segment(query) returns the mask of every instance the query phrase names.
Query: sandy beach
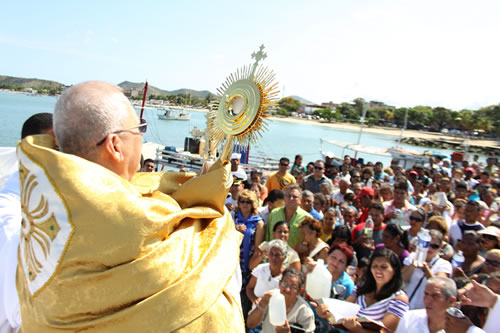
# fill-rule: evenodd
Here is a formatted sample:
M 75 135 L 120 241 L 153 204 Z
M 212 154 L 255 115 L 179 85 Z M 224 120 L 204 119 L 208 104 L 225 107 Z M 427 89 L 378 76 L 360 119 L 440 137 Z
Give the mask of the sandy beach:
M 328 127 L 336 129 L 343 129 L 353 131 L 359 131 L 361 125 L 349 123 L 333 123 L 321 122 L 317 120 L 311 120 L 299 118 L 286 117 L 269 117 L 273 121 L 278 121 L 296 123 L 300 123 L 312 125 Z M 455 137 L 451 135 L 446 135 L 442 133 L 428 132 L 412 130 L 406 130 L 403 135 L 403 137 L 409 137 L 425 139 L 436 139 L 452 141 L 459 143 L 463 142 L 464 138 L 463 136 Z M 401 128 L 395 128 L 374 126 L 370 127 L 364 126 L 363 132 L 382 135 L 399 136 L 401 131 Z M 486 147 L 499 147 L 498 141 L 492 140 L 487 140 L 471 138 L 471 144 Z

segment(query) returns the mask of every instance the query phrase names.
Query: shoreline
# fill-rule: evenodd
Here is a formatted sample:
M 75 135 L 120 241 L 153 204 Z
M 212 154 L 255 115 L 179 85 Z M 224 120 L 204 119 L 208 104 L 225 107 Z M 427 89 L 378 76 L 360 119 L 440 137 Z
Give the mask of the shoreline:
M 333 123 L 322 122 L 315 120 L 293 118 L 287 117 L 287 118 L 272 116 L 267 119 L 274 121 L 290 122 L 289 123 L 307 124 L 331 128 L 333 129 L 353 131 L 359 131 L 361 126 L 357 124 L 349 123 Z M 437 132 L 426 132 L 414 130 L 410 130 L 406 129 L 403 134 L 403 138 L 412 138 L 432 140 L 444 140 L 456 143 L 457 144 L 462 144 L 464 140 L 463 136 L 454 137 Z M 375 126 L 369 127 L 364 125 L 363 132 L 381 135 L 387 135 L 396 137 L 400 136 L 401 128 L 396 128 Z M 473 146 L 500 148 L 500 147 L 496 140 L 487 140 L 470 138 L 470 145 Z

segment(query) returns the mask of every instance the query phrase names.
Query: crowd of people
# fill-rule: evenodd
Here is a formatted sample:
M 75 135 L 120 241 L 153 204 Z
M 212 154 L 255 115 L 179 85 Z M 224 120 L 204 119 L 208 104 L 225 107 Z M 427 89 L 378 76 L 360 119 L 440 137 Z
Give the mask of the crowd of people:
M 346 156 L 338 166 L 331 157 L 305 164 L 300 154 L 292 162 L 283 156 L 276 172 L 265 176 L 256 171 L 245 170 L 240 164 L 241 154 L 230 155 L 230 166 L 219 161 L 199 175 L 184 173 L 154 173 L 154 160 L 141 161 L 142 136 L 147 129 L 147 122 L 139 118 L 119 87 L 92 80 L 67 89 L 58 100 L 54 114 L 37 114 L 25 122 L 17 152 L 19 166 L 0 190 L 0 331 L 46 332 L 77 331 L 124 332 L 214 331 L 221 332 L 336 332 L 340 328 L 332 323 L 331 307 L 309 296 L 304 287 L 314 270 L 324 268 L 331 274 L 330 297 L 359 305 L 358 315 L 341 319 L 342 330 L 365 333 L 365 318 L 377 322 L 385 332 L 495 332 L 500 314 L 500 177 L 498 160 L 492 156 L 483 163 L 476 158 L 458 163 L 431 157 L 427 164 L 404 169 L 395 159 L 389 165 L 366 163 Z M 269 305 L 277 292 L 283 295 L 287 319 L 283 325 L 274 326 Z
M 389 164 L 356 161 L 348 155 L 339 163 L 330 157 L 305 164 L 301 155 L 297 155 L 292 164 L 286 156 L 279 160 L 279 169 L 263 180 L 263 175 L 253 169 L 245 180 L 241 177 L 240 154 L 232 154 L 234 182 L 225 204 L 233 216 L 236 229 L 244 235 L 241 247 L 240 263 L 243 276 L 241 296 L 247 331 L 277 332 L 302 331 L 331 332 L 339 330 L 327 320 L 331 315 L 326 305 L 311 297 L 304 289 L 304 282 L 321 258 L 332 276 L 331 297 L 361 305 L 357 316 L 343 319 L 343 329 L 354 332 L 365 332 L 359 317 L 380 321 L 387 331 L 407 332 L 490 332 L 496 320 L 492 314 L 498 307 L 485 307 L 486 300 L 468 302 L 463 290 L 491 296 L 500 294 L 500 176 L 498 160 L 491 155 L 483 164 L 476 155 L 473 161 L 454 162 L 440 157 L 429 157 L 429 162 L 404 169 L 395 158 Z M 281 292 L 287 301 L 287 321 L 284 326 L 274 327 L 269 324 L 268 303 L 273 290 Z

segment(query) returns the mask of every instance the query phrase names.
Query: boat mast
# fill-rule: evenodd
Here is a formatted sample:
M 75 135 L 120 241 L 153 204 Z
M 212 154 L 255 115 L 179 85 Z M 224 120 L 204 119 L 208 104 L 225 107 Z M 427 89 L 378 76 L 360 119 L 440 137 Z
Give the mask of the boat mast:
M 408 110 L 406 107 L 405 113 L 404 124 L 402 128 L 401 129 L 400 135 L 398 139 L 398 143 L 401 144 L 401 139 L 402 141 L 403 134 L 407 127 Z
M 144 91 L 142 104 L 140 116 L 141 120 L 143 117 L 144 108 L 145 104 L 146 97 L 148 85 L 147 79 L 144 87 Z
M 366 113 L 367 111 L 367 106 L 366 101 L 363 105 L 362 116 L 361 114 L 360 123 L 360 129 L 358 137 L 357 144 L 358 146 L 360 143 L 361 137 L 364 125 Z M 355 151 L 354 160 L 358 159 L 357 158 L 357 151 Z

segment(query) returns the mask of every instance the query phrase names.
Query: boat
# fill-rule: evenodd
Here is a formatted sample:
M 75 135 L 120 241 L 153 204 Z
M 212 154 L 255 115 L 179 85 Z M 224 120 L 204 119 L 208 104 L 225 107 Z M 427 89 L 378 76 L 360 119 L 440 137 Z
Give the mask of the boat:
M 191 116 L 191 113 L 187 112 L 183 109 L 179 108 L 167 107 L 159 107 L 157 108 L 158 112 L 158 119 L 163 120 L 179 120 L 186 121 L 190 120 Z
M 422 153 L 402 148 L 398 146 L 387 148 L 382 148 L 373 146 L 361 145 L 360 142 L 362 132 L 366 113 L 366 107 L 365 107 L 360 121 L 361 123 L 359 135 L 357 143 L 353 143 L 320 138 L 320 152 L 323 158 L 328 157 L 333 158 L 333 164 L 339 166 L 343 164 L 343 159 L 335 157 L 332 157 L 333 153 L 323 151 L 323 143 L 328 143 L 343 148 L 342 153 L 342 158 L 345 154 L 345 149 L 355 152 L 354 157 L 356 159 L 357 153 L 361 153 L 387 157 L 398 160 L 401 167 L 405 169 L 410 169 L 417 165 L 423 165 L 429 162 L 429 158 L 432 157 L 438 156 L 442 158 L 449 158 L 449 156 L 428 151 Z M 405 124 L 401 131 L 401 133 L 398 142 L 401 142 L 401 139 L 406 128 L 407 116 L 405 114 Z

